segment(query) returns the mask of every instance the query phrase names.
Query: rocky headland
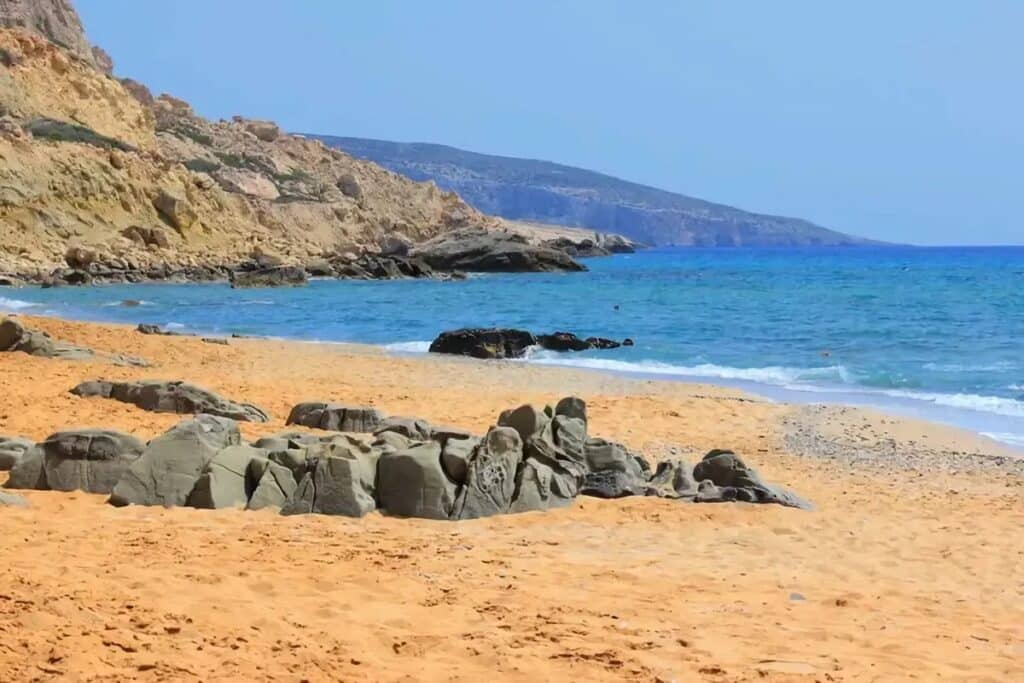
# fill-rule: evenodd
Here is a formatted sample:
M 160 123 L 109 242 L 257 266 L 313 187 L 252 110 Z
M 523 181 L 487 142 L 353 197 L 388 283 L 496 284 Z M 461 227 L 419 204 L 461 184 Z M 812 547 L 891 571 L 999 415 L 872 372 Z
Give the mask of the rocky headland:
M 286 266 L 318 276 L 366 279 L 457 276 L 461 271 L 583 270 L 570 254 L 592 256 L 632 248 L 627 240 L 579 231 L 548 244 L 530 228 L 485 215 L 431 182 L 416 182 L 302 136 L 285 133 L 273 122 L 240 117 L 215 122 L 202 117 L 186 102 L 167 94 L 154 95 L 141 82 L 113 76 L 110 58 L 89 44 L 73 6 L 64 0 L 0 2 L 0 239 L 0 285 L 28 283 L 77 285 L 114 282 L 222 280 L 260 268 Z M 304 279 L 294 270 L 288 285 Z

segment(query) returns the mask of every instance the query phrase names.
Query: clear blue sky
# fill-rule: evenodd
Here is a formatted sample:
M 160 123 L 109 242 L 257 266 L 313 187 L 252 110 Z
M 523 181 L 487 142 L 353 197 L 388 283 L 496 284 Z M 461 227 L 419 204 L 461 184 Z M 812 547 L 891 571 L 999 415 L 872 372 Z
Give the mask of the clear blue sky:
M 1024 244 L 1021 198 L 1024 194 L 1024 3 L 1017 0 L 862 2 L 786 1 L 488 1 L 178 0 L 172 2 L 76 0 L 89 36 L 113 55 L 117 72 L 190 101 L 201 114 L 216 118 L 238 114 L 275 119 L 291 131 L 442 143 L 482 152 L 552 160 L 755 211 L 803 217 L 832 228 L 876 238 L 927 244 Z

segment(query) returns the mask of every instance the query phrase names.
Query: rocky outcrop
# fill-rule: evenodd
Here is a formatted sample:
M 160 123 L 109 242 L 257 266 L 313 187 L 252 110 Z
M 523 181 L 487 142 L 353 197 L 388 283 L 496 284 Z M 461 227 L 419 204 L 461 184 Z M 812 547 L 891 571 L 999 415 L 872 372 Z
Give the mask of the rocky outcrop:
M 236 288 L 274 287 L 293 286 L 304 286 L 309 282 L 304 268 L 297 266 L 276 266 L 274 267 L 262 268 L 251 270 L 232 271 L 230 277 L 231 287 Z
M 374 254 L 390 236 L 418 243 L 457 228 L 495 229 L 503 223 L 472 209 L 452 193 L 439 191 L 434 184 L 414 182 L 332 149 L 315 140 L 282 132 L 273 122 L 241 118 L 213 122 L 200 117 L 188 104 L 168 95 L 153 96 L 141 83 L 102 74 L 107 61 L 87 44 L 71 5 L 60 0 L 4 1 L 0 6 L 0 22 L 16 28 L 0 28 L 0 149 L 4 170 L 0 217 L 6 229 L 0 233 L 0 272 L 34 282 L 50 276 L 57 282 L 139 281 L 146 279 L 225 279 L 229 266 L 243 261 L 257 245 L 278 253 L 284 266 L 295 266 L 349 252 Z M 63 255 L 69 246 L 81 246 L 96 253 L 96 265 L 124 261 L 125 269 L 109 268 L 110 276 L 86 270 L 67 280 Z M 39 20 L 39 9 L 51 19 Z
M 591 258 L 607 256 L 614 254 L 634 253 L 639 245 L 618 234 L 609 234 L 595 233 L 592 238 L 581 238 L 575 239 L 565 236 L 560 236 L 543 242 L 544 246 L 564 252 L 574 258 Z
M 132 382 L 116 382 L 96 380 L 81 383 L 71 390 L 72 394 L 82 397 L 101 397 L 135 405 L 144 410 L 155 412 L 186 414 L 205 414 L 252 422 L 267 422 L 269 418 L 266 412 L 252 404 L 235 402 L 203 388 L 181 381 L 144 380 Z
M 520 406 L 503 412 L 482 438 L 413 418 L 384 419 L 358 408 L 350 415 L 329 404 L 298 405 L 300 415 L 318 415 L 337 427 L 362 429 L 363 433 L 279 433 L 244 444 L 234 420 L 204 414 L 185 420 L 147 444 L 129 435 L 99 429 L 61 432 L 28 449 L 11 472 L 6 488 L 109 491 L 111 505 L 158 505 L 218 509 L 280 509 L 281 515 L 318 514 L 361 517 L 375 510 L 394 516 L 449 520 L 468 520 L 502 514 L 545 511 L 571 504 L 579 494 L 601 497 L 650 496 L 699 503 L 734 501 L 808 507 L 807 503 L 786 489 L 768 484 L 731 451 L 713 450 L 693 469 L 677 458 L 659 463 L 653 473 L 644 458 L 620 444 L 590 435 L 585 402 L 578 397 L 565 397 L 553 407 Z M 375 419 L 381 424 L 374 434 L 364 433 Z
M 90 349 L 53 339 L 43 332 L 27 329 L 14 319 L 4 319 L 0 324 L 0 352 L 22 352 L 34 356 L 66 360 L 107 362 L 115 365 L 144 367 L 148 365 L 144 360 L 125 355 L 100 353 Z
M 141 454 L 126 471 L 114 487 L 110 500 L 112 505 L 162 505 L 168 507 L 185 505 L 207 467 L 217 454 L 227 447 L 239 445 L 241 440 L 237 424 L 230 419 L 206 415 L 200 415 L 180 423 L 163 435 L 152 440 Z
M 524 238 L 516 233 L 490 230 L 467 229 L 445 233 L 414 248 L 411 254 L 438 270 L 476 272 L 506 272 L 585 271 L 586 267 L 578 263 L 563 251 L 543 246 L 532 245 Z
M 537 343 L 536 337 L 531 333 L 523 330 L 491 328 L 492 329 L 468 328 L 458 330 L 443 332 L 430 344 L 429 351 L 435 353 L 470 356 L 475 358 L 486 359 L 518 358 L 523 356 L 526 350 Z
M 101 49 L 92 46 L 87 39 L 81 21 L 69 0 L 0 0 L 0 27 L 25 29 L 44 37 L 53 43 L 62 47 L 70 54 L 106 74 L 111 73 L 113 66 L 109 56 Z
M 526 355 L 528 349 L 535 346 L 547 350 L 563 352 L 570 351 L 582 351 L 594 349 L 610 349 L 633 345 L 631 338 L 622 342 L 596 337 L 580 338 L 574 334 L 566 332 L 555 332 L 551 334 L 535 335 L 527 331 L 507 328 L 466 328 L 458 330 L 442 332 L 431 344 L 429 351 L 435 353 L 469 356 L 482 359 L 520 358 Z

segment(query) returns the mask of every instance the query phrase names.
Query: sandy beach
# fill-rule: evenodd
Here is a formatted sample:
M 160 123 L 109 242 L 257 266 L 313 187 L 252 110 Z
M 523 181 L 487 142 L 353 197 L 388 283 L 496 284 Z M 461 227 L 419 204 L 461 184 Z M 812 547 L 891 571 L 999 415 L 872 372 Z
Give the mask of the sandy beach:
M 659 459 L 673 451 L 693 463 L 711 448 L 733 448 L 772 481 L 791 488 L 816 505 L 813 511 L 741 504 L 696 505 L 646 497 L 607 501 L 581 497 L 568 509 L 449 523 L 390 518 L 375 512 L 360 520 L 321 516 L 279 517 L 272 513 L 107 506 L 103 495 L 26 491 L 29 508 L 0 508 L 0 671 L 2 680 L 475 680 L 496 676 L 511 680 L 775 681 L 1014 680 L 1024 679 L 1024 474 L 1018 454 L 970 433 L 858 409 L 792 407 L 712 386 L 647 381 L 523 363 L 393 356 L 372 347 L 241 339 L 221 347 L 190 337 L 146 337 L 127 327 L 19 317 L 26 324 L 93 349 L 141 356 L 155 365 L 146 369 L 0 354 L 0 433 L 39 439 L 66 427 L 110 427 L 150 439 L 182 419 L 107 400 L 74 397 L 67 390 L 89 379 L 181 379 L 260 406 L 273 415 L 269 424 L 242 424 L 247 439 L 282 431 L 288 410 L 299 401 L 329 400 L 368 405 L 482 432 L 503 409 L 529 402 L 544 404 L 573 393 L 587 399 L 592 430 Z

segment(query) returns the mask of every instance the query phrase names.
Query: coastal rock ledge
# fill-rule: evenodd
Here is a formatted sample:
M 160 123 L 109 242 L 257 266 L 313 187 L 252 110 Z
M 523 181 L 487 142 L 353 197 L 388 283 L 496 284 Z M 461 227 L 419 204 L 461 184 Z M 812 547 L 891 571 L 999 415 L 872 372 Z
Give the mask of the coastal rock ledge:
M 235 420 L 204 414 L 187 419 L 147 444 L 130 435 L 99 429 L 60 431 L 39 444 L 0 438 L 18 452 L 6 488 L 106 493 L 112 505 L 154 505 L 205 508 L 278 509 L 284 515 L 311 513 L 361 517 L 376 509 L 392 516 L 452 520 L 465 520 L 503 514 L 545 510 L 570 505 L 579 494 L 600 497 L 653 496 L 697 503 L 724 502 L 770 503 L 805 509 L 811 506 L 787 489 L 768 484 L 731 450 L 712 450 L 693 468 L 678 459 L 661 462 L 653 470 L 645 458 L 620 444 L 588 435 L 587 407 L 581 398 L 568 397 L 543 408 L 527 405 L 504 411 L 483 437 L 413 418 L 389 417 L 373 409 L 324 402 L 297 404 L 288 421 L 323 430 L 323 435 L 289 431 L 244 443 Z
M 634 345 L 633 340 L 628 338 L 621 342 L 599 337 L 581 338 L 570 332 L 558 332 L 536 335 L 528 331 L 510 328 L 466 328 L 443 332 L 430 344 L 429 351 L 433 353 L 468 356 L 480 359 L 503 359 L 524 357 L 532 346 L 547 350 L 561 352 L 597 349 L 604 350 Z

